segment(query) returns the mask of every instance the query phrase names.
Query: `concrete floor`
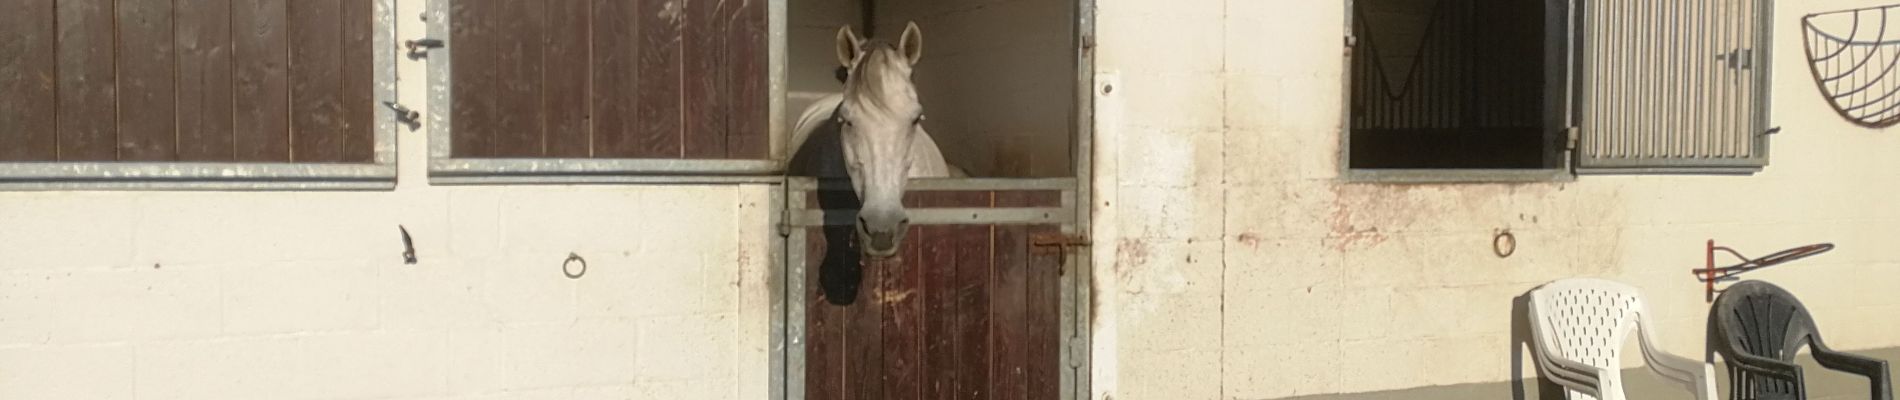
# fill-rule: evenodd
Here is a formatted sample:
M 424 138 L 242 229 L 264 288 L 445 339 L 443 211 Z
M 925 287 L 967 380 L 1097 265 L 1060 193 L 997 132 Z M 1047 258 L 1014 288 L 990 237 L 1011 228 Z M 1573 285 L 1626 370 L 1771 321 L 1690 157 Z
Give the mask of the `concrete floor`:
M 1520 386 L 1509 382 L 1498 382 L 1421 388 L 1369 393 L 1305 396 L 1292 398 L 1287 400 L 1464 400 L 1497 399 L 1525 400 L 1538 399 L 1562 399 L 1562 393 L 1557 386 L 1533 377 Z M 1809 400 L 1868 400 L 1868 381 L 1862 377 L 1821 368 L 1810 357 L 1803 355 L 1799 359 L 1808 380 Z M 1624 370 L 1624 381 L 1627 397 L 1634 400 L 1694 400 L 1694 395 L 1676 386 L 1666 384 L 1645 368 Z M 1900 360 L 1900 348 L 1852 351 L 1850 352 L 1885 360 Z M 1726 399 L 1728 379 L 1725 366 L 1717 365 L 1718 399 Z

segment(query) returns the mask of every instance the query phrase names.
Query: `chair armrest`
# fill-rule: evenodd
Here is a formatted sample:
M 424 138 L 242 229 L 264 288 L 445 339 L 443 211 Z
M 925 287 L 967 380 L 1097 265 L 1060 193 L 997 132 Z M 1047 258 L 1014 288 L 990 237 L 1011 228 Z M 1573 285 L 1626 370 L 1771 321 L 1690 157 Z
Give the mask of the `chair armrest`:
M 1697 400 L 1713 400 L 1717 393 L 1714 380 L 1714 369 L 1712 364 L 1665 352 L 1655 334 L 1655 326 L 1646 312 L 1638 315 L 1640 349 L 1650 370 L 1660 376 L 1675 381 L 1696 396 Z
M 1861 375 L 1870 379 L 1871 400 L 1892 400 L 1888 363 L 1885 361 L 1849 353 L 1835 351 L 1814 340 L 1811 345 L 1813 357 L 1825 368 Z
M 1740 352 L 1723 352 L 1722 355 L 1729 364 L 1746 371 L 1801 383 L 1802 376 L 1800 366 L 1791 363 Z
M 1671 354 L 1651 350 L 1645 346 L 1644 353 L 1647 364 L 1654 373 L 1674 381 L 1693 394 L 1700 400 L 1713 400 L 1717 394 L 1713 377 L 1713 365 Z
M 1574 361 L 1560 358 L 1554 359 L 1545 359 L 1540 356 L 1540 365 L 1544 366 L 1545 378 L 1567 389 L 1584 393 L 1594 397 L 1601 398 L 1604 390 L 1601 376 L 1610 372 L 1610 371 L 1581 364 Z

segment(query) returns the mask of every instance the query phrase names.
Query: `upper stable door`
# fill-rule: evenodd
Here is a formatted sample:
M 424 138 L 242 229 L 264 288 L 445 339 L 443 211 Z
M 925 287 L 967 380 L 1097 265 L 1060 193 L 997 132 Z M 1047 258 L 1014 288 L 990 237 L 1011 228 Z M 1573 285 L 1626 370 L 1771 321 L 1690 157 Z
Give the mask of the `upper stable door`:
M 0 98 L 0 187 L 46 189 L 176 188 L 300 188 L 391 188 L 394 178 L 394 125 L 380 102 L 394 99 L 393 0 L 177 0 L 173 1 L 13 0 L 0 5 Z
M 768 2 L 701 0 L 651 1 L 593 0 L 506 1 L 445 0 L 432 2 L 433 37 L 445 40 L 445 48 L 431 53 L 433 90 L 439 109 L 431 144 L 433 177 L 548 179 L 611 176 L 768 176 L 779 172 L 770 113 L 775 100 L 771 89 Z

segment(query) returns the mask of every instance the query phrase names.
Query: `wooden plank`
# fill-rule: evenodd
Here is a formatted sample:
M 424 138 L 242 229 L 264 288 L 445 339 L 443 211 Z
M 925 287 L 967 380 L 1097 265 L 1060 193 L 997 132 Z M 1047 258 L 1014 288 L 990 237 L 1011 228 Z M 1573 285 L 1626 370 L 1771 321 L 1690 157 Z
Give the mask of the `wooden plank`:
M 115 161 L 117 157 L 116 143 L 117 131 L 117 95 L 114 44 L 114 16 L 110 0 L 59 0 L 56 5 L 58 38 L 57 49 L 58 143 L 61 161 Z
M 884 382 L 884 398 L 920 399 L 923 394 L 923 373 L 921 366 L 925 359 L 922 351 L 925 341 L 922 306 L 928 293 L 924 291 L 921 272 L 930 265 L 920 262 L 921 242 L 934 239 L 923 235 L 919 226 L 912 226 L 906 232 L 907 236 L 897 257 L 876 264 L 882 277 L 876 303 L 883 308 L 882 347 L 884 356 L 881 371 Z
M 540 157 L 543 153 L 543 72 L 546 14 L 545 3 L 534 1 L 502 1 L 493 17 L 499 21 L 497 35 L 490 38 L 496 47 L 495 58 L 488 62 L 498 75 L 498 87 L 499 115 L 495 116 L 496 132 L 493 154 L 499 157 Z
M 342 161 L 354 163 L 374 163 L 376 114 L 377 110 L 375 57 L 377 51 L 393 51 L 389 49 L 378 49 L 374 47 L 375 23 L 375 0 L 343 0 L 342 25 L 343 33 L 342 56 L 342 106 L 344 114 L 342 132 L 343 150 Z
M 682 29 L 684 44 L 682 51 L 682 94 L 683 120 L 682 153 L 685 158 L 714 159 L 727 157 L 728 116 L 730 112 L 726 77 L 732 66 L 727 59 L 728 4 L 736 8 L 740 2 L 698 0 L 683 2 L 685 9 Z
M 232 0 L 176 0 L 178 63 L 177 124 L 178 158 L 182 161 L 234 161 L 233 128 L 235 111 L 232 68 Z
M 496 25 L 498 1 L 459 1 L 451 3 L 451 40 L 453 57 L 456 61 L 452 63 L 451 152 L 453 157 L 472 158 L 490 157 L 495 154 L 493 142 L 498 133 L 499 111 L 497 104 L 499 92 L 496 69 L 491 63 L 496 59 Z
M 235 158 L 240 161 L 265 162 L 285 162 L 290 161 L 288 59 L 287 0 L 233 0 L 233 34 L 235 90 L 235 107 L 234 138 Z
M 957 386 L 954 398 L 966 400 L 985 400 L 993 398 L 990 357 L 995 347 L 990 344 L 992 293 L 992 245 L 994 241 L 995 226 L 959 226 L 954 228 L 958 237 L 956 276 L 957 327 L 955 331 Z
M 648 1 L 639 1 L 636 14 L 639 37 L 636 43 L 640 48 L 637 66 L 638 92 L 639 100 L 634 113 L 638 122 L 632 129 L 633 152 L 622 156 L 642 158 L 677 158 L 681 156 L 683 131 L 681 111 L 682 87 L 682 26 L 685 10 L 680 7 L 681 1 Z
M 1026 374 L 1027 386 L 1027 399 L 1057 399 L 1060 387 L 1061 349 L 1064 343 L 1060 335 L 1060 302 L 1061 268 L 1064 257 L 1060 251 L 1038 251 L 1028 248 L 1025 241 L 1025 248 L 1029 254 L 1025 272 L 1026 278 L 1027 356 Z M 1029 235 L 1049 235 L 1060 234 L 1060 226 L 1043 225 L 1029 228 Z
M 992 277 L 993 303 L 991 308 L 993 365 L 990 371 L 990 382 L 994 392 L 992 399 L 1011 400 L 1025 399 L 1027 395 L 1026 368 L 1030 349 L 1026 303 L 1027 298 L 1027 235 L 1026 226 L 996 226 L 993 245 Z
M 635 18 L 636 2 L 623 0 L 595 0 L 592 27 L 593 58 L 592 85 L 593 130 L 591 134 L 593 156 L 607 158 L 632 156 L 640 153 L 634 132 L 641 120 L 635 116 L 640 97 L 640 82 L 637 72 L 642 49 L 638 46 L 641 19 Z
M 119 127 L 118 144 L 120 161 L 171 161 L 176 159 L 175 88 L 176 56 L 174 46 L 172 8 L 170 2 L 144 1 L 129 1 L 116 4 L 118 27 Z
M 342 121 L 345 117 L 342 108 L 342 57 L 341 0 L 293 0 L 288 9 L 288 26 L 290 49 L 291 133 L 292 157 L 295 162 L 337 162 L 343 159 Z
M 958 360 L 962 356 L 958 348 L 960 314 L 970 311 L 959 307 L 960 298 L 958 276 L 959 250 L 968 246 L 971 231 L 987 232 L 988 227 L 922 226 L 919 242 L 922 247 L 919 257 L 924 280 L 924 325 L 926 330 L 924 348 L 924 383 L 922 400 L 948 400 L 956 398 L 960 374 Z M 980 202 L 987 207 L 989 195 L 979 192 L 947 192 L 928 196 L 918 205 L 922 207 L 959 207 Z
M 767 37 L 768 23 L 766 1 L 745 1 L 734 14 L 734 19 L 727 30 L 729 68 L 725 77 L 727 90 L 732 92 L 726 98 L 730 105 L 728 115 L 728 157 L 742 159 L 763 159 L 769 157 L 769 78 Z
M 957 259 L 955 250 L 959 243 L 958 227 L 950 226 L 923 226 L 921 232 L 919 241 L 922 247 L 919 256 L 919 264 L 923 270 L 924 311 L 923 324 L 925 331 L 923 349 L 923 385 L 921 399 L 930 400 L 948 400 L 954 398 L 957 374 L 955 341 L 957 316 L 955 285 Z
M 883 307 L 878 305 L 885 268 L 875 263 L 864 263 L 861 282 L 865 282 L 865 287 L 857 292 L 857 299 L 845 309 L 846 337 L 845 400 L 886 400 L 884 380 L 883 315 Z
M 591 52 L 589 38 L 592 20 L 590 10 L 593 0 L 550 0 L 547 7 L 545 73 L 546 77 L 544 134 L 545 142 L 544 156 L 566 158 L 586 158 L 591 156 L 590 143 L 591 127 L 590 116 Z
M 0 5 L 0 94 L 0 136 L 0 161 L 52 161 L 58 157 L 57 147 L 55 71 L 56 28 L 53 24 L 55 9 L 52 0 L 12 0 Z
M 805 275 L 807 295 L 806 314 L 806 398 L 812 400 L 836 400 L 844 398 L 844 353 L 842 345 L 844 340 L 843 317 L 844 308 L 833 304 L 827 300 L 819 276 L 827 247 L 824 228 L 814 227 L 806 229 L 808 239 L 804 247 L 807 271 Z

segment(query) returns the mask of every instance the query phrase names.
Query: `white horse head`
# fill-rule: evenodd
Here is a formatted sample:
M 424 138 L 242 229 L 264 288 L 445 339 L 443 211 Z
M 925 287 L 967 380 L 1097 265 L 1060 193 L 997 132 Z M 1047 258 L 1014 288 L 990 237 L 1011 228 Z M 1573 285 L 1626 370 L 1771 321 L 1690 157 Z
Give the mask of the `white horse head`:
M 922 40 L 920 29 L 911 22 L 897 43 L 860 38 L 847 26 L 839 30 L 836 46 L 838 60 L 848 71 L 843 93 L 826 97 L 806 110 L 795 129 L 794 143 L 799 153 L 841 151 L 842 164 L 860 201 L 856 232 L 865 254 L 875 257 L 888 257 L 897 254 L 910 221 L 901 200 L 910 177 L 946 177 L 963 174 L 946 164 L 934 141 L 923 129 L 924 110 L 911 79 L 912 69 L 921 56 Z M 794 156 L 794 170 L 802 169 L 825 177 L 824 166 L 801 166 L 800 158 L 823 160 L 823 155 L 801 154 Z M 836 132 L 836 149 L 819 144 L 806 149 L 806 139 Z

